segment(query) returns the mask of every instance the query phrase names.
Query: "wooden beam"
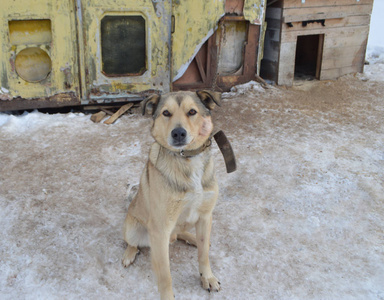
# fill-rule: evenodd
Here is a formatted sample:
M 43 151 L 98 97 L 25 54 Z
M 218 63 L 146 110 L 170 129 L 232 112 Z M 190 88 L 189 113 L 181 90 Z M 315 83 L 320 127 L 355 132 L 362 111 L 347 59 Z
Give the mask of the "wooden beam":
M 101 111 L 97 113 L 96 113 L 91 116 L 91 120 L 95 123 L 97 123 L 101 122 L 101 121 L 106 115 L 106 113 L 102 111 Z
M 349 40 L 345 45 L 355 46 L 360 44 L 362 40 L 365 40 L 368 35 L 369 30 L 369 26 L 357 26 L 353 27 L 344 27 L 334 29 L 325 27 L 318 28 L 312 29 L 303 29 L 299 31 L 286 31 L 282 34 L 281 41 L 282 43 L 293 42 L 297 40 L 297 36 L 302 35 L 309 35 L 326 34 L 326 47 L 337 47 L 342 41 Z M 335 45 L 328 45 L 333 44 Z
M 305 2 L 304 2 L 300 0 L 284 0 L 284 8 L 299 8 L 327 6 L 331 6 L 350 5 L 373 5 L 373 0 L 358 0 L 360 1 L 352 0 L 305 0 Z M 381 0 L 377 0 L 375 1 L 379 1 Z
M 325 20 L 324 26 L 320 23 L 315 22 L 313 23 L 309 23 L 304 27 L 301 22 L 292 22 L 289 27 L 286 23 L 283 26 L 283 30 L 289 32 L 305 30 L 313 30 L 320 29 L 318 30 L 333 28 L 347 27 L 369 25 L 370 23 L 370 15 L 365 15 L 363 16 L 350 16 L 345 18 L 339 19 L 329 19 Z
M 358 15 L 369 15 L 372 10 L 372 5 L 338 5 L 336 6 L 331 6 L 313 7 L 285 9 L 283 10 L 283 14 L 284 22 L 294 22 L 311 20 L 326 19 L 330 19 L 343 18 L 347 16 Z
M 331 12 L 323 13 L 325 12 L 321 12 L 317 13 L 310 14 L 296 15 L 287 15 L 283 17 L 283 22 L 286 23 L 299 22 L 306 21 L 321 20 L 326 19 L 324 20 L 331 19 L 340 19 L 344 18 L 348 15 L 347 14 L 343 12 Z
M 319 35 L 318 48 L 317 58 L 316 67 L 316 74 L 315 76 L 319 81 L 321 72 L 323 55 L 324 39 L 324 34 L 320 34 L 322 35 Z
M 122 115 L 129 109 L 133 106 L 133 103 L 129 103 L 125 105 L 124 105 L 114 114 L 108 119 L 103 123 L 108 125 L 113 123 Z
M 199 72 L 203 82 L 206 82 L 206 72 L 205 72 L 201 56 L 201 52 L 199 51 L 195 57 Z

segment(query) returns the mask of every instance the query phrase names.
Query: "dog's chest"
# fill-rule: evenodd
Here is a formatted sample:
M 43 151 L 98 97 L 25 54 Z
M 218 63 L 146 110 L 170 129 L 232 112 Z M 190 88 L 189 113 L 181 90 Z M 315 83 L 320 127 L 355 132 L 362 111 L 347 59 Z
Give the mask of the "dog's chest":
M 202 180 L 204 173 L 204 166 L 201 160 L 196 159 L 195 161 L 192 161 L 193 168 L 190 176 L 191 190 L 187 192 L 182 200 L 183 204 L 183 209 L 178 222 L 180 224 L 184 223 L 188 223 L 192 224 L 196 223 L 199 217 L 199 212 L 200 208 L 207 199 L 212 197 L 212 192 L 204 192 L 202 184 Z

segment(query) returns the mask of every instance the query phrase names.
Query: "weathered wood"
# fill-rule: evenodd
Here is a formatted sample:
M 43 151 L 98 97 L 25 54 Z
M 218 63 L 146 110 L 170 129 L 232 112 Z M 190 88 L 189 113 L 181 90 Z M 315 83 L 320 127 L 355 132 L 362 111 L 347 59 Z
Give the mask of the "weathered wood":
M 284 0 L 284 8 L 297 8 L 312 7 L 329 6 L 350 5 L 371 5 L 373 4 L 373 0 L 359 0 L 358 2 L 355 0 L 305 0 L 304 4 L 301 0 Z M 375 1 L 379 1 L 381 0 L 377 0 Z
M 322 64 L 323 56 L 324 36 L 324 34 L 320 34 L 322 35 L 319 35 L 318 49 L 317 57 L 316 68 L 316 79 L 320 79 L 321 68 Z
M 101 110 L 107 114 L 111 116 L 115 113 L 106 108 L 102 107 L 100 107 L 100 111 Z
M 256 73 L 257 60 L 257 56 L 259 41 L 260 30 L 260 26 L 256 25 L 249 25 L 248 30 L 247 45 L 246 43 L 244 54 L 244 71 L 243 75 L 247 77 L 248 77 L 250 81 L 254 76 Z
M 325 47 L 334 47 L 338 44 L 340 39 L 350 39 L 350 45 L 357 45 L 368 36 L 369 28 L 368 26 L 357 26 L 355 27 L 340 28 L 336 29 L 328 28 L 321 27 L 323 28 L 309 29 L 308 30 L 304 29 L 299 31 L 287 31 L 282 34 L 282 43 L 292 42 L 296 41 L 298 35 L 311 35 L 326 34 Z M 333 43 L 333 46 L 330 46 L 330 43 Z
M 281 41 L 277 39 L 279 31 L 267 29 L 265 46 L 266 51 L 273 52 L 275 47 L 274 43 L 280 43 L 277 72 L 277 83 L 283 85 L 291 85 L 294 81 L 296 45 L 299 36 L 319 35 L 319 43 L 316 68 L 316 78 L 325 79 L 335 79 L 343 75 L 353 72 L 361 72 L 363 68 L 366 46 L 368 37 L 370 20 L 373 4 L 373 0 L 283 0 L 283 4 L 281 29 L 280 35 Z M 267 53 L 265 62 L 274 69 L 275 57 Z M 268 15 L 277 16 L 278 10 L 274 8 Z M 316 21 L 304 23 L 304 21 Z
M 343 12 L 330 12 L 326 13 L 322 12 L 318 12 L 320 13 L 315 13 L 299 15 L 288 15 L 283 17 L 283 22 L 286 23 L 296 22 L 309 21 L 325 19 L 339 19 L 344 18 L 348 15 L 347 14 Z
M 280 54 L 280 58 L 278 68 L 278 82 L 276 82 L 280 85 L 288 85 L 288 86 L 292 85 L 294 77 L 295 62 L 296 46 L 297 45 L 296 40 L 294 42 L 286 43 L 282 43 L 281 45 Z
M 101 121 L 106 115 L 106 113 L 102 111 L 101 111 L 97 113 L 96 113 L 91 116 L 91 120 L 95 123 L 97 123 L 101 122 Z
M 203 60 L 201 56 L 203 54 L 200 52 L 199 51 L 195 57 L 199 72 L 203 82 L 207 81 L 206 80 L 206 74 L 204 69 Z
M 320 80 L 333 80 L 345 75 L 352 73 L 356 73 L 364 71 L 363 70 L 363 66 L 358 65 L 354 65 L 354 66 L 345 67 L 341 68 L 327 69 L 322 70 Z
M 124 105 L 114 114 L 108 119 L 103 123 L 108 125 L 113 123 L 122 115 L 129 109 L 133 106 L 133 103 L 129 103 L 125 105 Z
M 321 30 L 333 28 L 347 27 L 356 26 L 361 26 L 366 25 L 367 27 L 370 23 L 370 15 L 365 15 L 363 16 L 352 16 L 340 19 L 333 19 L 325 20 L 325 27 L 320 23 L 316 22 L 312 23 L 309 23 L 304 27 L 301 22 L 292 22 L 289 27 L 288 24 L 283 24 L 283 30 L 291 32 L 295 31 L 310 30 L 317 30 L 315 29 Z
M 323 19 L 342 18 L 347 16 L 358 15 L 369 15 L 372 10 L 372 5 L 343 5 L 338 5 L 336 6 L 326 6 L 318 7 L 300 8 L 284 9 L 283 14 L 284 22 L 294 22 L 312 20 Z
M 324 70 L 325 69 L 340 68 L 351 66 L 355 63 L 359 62 L 360 61 L 364 61 L 364 54 L 360 53 L 354 54 L 356 53 L 345 53 L 344 55 L 336 56 L 327 56 L 327 58 L 324 58 L 322 66 Z
M 360 46 L 366 42 L 368 38 L 369 28 L 367 27 L 358 28 L 356 27 L 355 31 L 349 31 L 346 29 L 342 29 L 342 31 L 328 32 L 330 33 L 326 35 L 324 48 L 329 48 L 348 47 L 345 49 L 348 53 L 348 48 L 356 46 Z
M 116 108 L 116 105 L 102 105 L 104 106 L 96 105 L 87 105 L 82 108 L 85 110 L 101 110 L 103 108 L 107 109 Z

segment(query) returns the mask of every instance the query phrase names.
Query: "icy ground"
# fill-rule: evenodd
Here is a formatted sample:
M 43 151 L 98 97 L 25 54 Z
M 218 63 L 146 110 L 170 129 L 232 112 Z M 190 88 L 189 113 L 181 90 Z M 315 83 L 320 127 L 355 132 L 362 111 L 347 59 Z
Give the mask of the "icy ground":
M 225 95 L 222 107 L 215 112 L 216 127 L 224 130 L 232 142 L 238 159 L 238 171 L 228 175 L 217 146 L 213 146 L 221 195 L 214 216 L 210 255 L 213 271 L 222 283 L 222 291 L 211 295 L 200 287 L 196 248 L 177 242 L 170 246 L 171 267 L 174 290 L 178 299 L 384 299 L 384 187 L 384 120 L 383 83 L 369 79 L 364 75 L 350 75 L 335 81 L 304 83 L 288 90 L 281 88 L 262 89 L 256 85 L 249 91 L 239 88 L 236 93 Z M 144 249 L 134 264 L 125 270 L 120 263 L 125 245 L 122 239 L 122 226 L 126 211 L 128 185 L 137 184 L 152 140 L 149 134 L 150 119 L 139 114 L 125 115 L 115 125 L 94 124 L 88 115 L 76 113 L 51 115 L 35 112 L 19 116 L 0 114 L 0 299 L 157 299 L 157 289 L 151 268 L 149 250 Z

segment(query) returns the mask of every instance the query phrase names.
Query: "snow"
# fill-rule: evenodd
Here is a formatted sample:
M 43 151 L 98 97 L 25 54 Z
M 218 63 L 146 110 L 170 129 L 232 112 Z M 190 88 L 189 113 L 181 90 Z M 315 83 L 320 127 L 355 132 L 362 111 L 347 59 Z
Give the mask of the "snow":
M 231 141 L 238 160 L 238 171 L 227 175 L 223 161 L 216 144 L 213 149 L 220 189 L 220 198 L 214 212 L 210 257 L 213 272 L 222 284 L 222 292 L 209 294 L 200 287 L 196 249 L 178 241 L 169 247 L 174 290 L 178 299 L 384 299 L 384 185 L 384 146 L 383 59 L 382 40 L 374 38 L 383 26 L 374 22 L 383 2 L 376 0 L 367 54 L 370 65 L 366 67 L 365 77 L 349 75 L 335 81 L 311 83 L 287 90 L 271 87 L 265 90 L 255 82 L 240 86 L 225 95 L 222 105 L 214 114 L 216 127 L 224 130 Z M 150 119 L 139 114 L 125 115 L 113 125 L 95 124 L 90 121 L 90 114 L 76 113 L 50 115 L 36 111 L 20 115 L 0 114 L 0 299 L 158 299 L 156 281 L 151 270 L 150 251 L 145 248 L 131 267 L 124 269 L 120 263 L 125 247 L 122 237 L 122 226 L 128 205 L 128 193 L 138 182 L 152 140 L 149 134 Z

